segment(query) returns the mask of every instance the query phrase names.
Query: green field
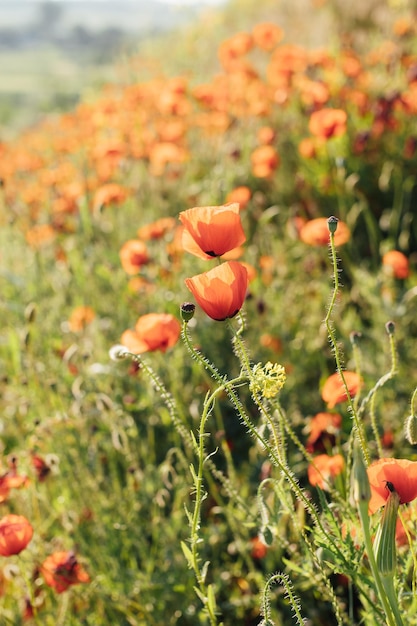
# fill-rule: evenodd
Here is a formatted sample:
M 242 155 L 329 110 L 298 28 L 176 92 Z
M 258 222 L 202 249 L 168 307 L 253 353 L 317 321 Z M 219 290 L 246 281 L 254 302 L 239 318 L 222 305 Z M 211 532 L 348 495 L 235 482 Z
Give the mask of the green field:
M 416 626 L 417 405 L 416 300 L 417 221 L 416 28 L 411 3 L 364 3 L 340 7 L 338 1 L 289 3 L 234 1 L 183 30 L 152 39 L 96 71 L 93 65 L 72 63 L 49 48 L 2 59 L 2 121 L 0 211 L 0 626 L 285 626 L 293 624 L 352 626 Z

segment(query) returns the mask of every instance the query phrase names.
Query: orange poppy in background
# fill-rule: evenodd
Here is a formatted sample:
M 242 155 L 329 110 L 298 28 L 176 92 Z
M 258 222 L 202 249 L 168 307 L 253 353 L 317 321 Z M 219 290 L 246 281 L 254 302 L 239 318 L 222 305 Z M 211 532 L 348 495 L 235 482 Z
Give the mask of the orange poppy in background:
M 214 257 L 221 256 L 226 253 L 243 244 L 246 240 L 241 221 L 238 202 L 219 206 L 194 207 L 180 213 L 179 218 L 186 230 L 203 253 L 209 257 Z
M 337 372 L 327 378 L 322 388 L 321 393 L 322 398 L 327 404 L 328 408 L 332 408 L 337 404 L 346 400 L 347 400 L 347 394 L 340 374 Z M 357 373 L 350 371 L 343 371 L 343 375 L 350 395 L 352 398 L 356 395 L 362 384 L 362 381 L 360 377 Z
M 89 306 L 82 305 L 73 309 L 71 313 L 68 321 L 68 325 L 71 332 L 80 332 L 94 320 L 96 316 L 96 314 L 93 308 Z
M 399 459 L 392 458 L 388 459 L 380 459 L 374 462 L 367 468 L 367 472 L 371 489 L 371 498 L 369 504 L 369 512 L 372 514 L 379 508 L 385 504 L 391 491 L 388 485 L 392 486 L 399 495 L 400 499 L 400 504 L 408 503 L 417 498 L 417 462 L 411 461 L 407 459 Z
M 248 187 L 243 185 L 235 188 L 228 193 L 226 197 L 226 203 L 230 204 L 231 203 L 238 203 L 240 210 L 245 210 L 251 198 L 252 194 L 251 189 Z
M 19 489 L 28 486 L 29 482 L 28 476 L 24 474 L 17 474 L 17 461 L 14 457 L 13 460 L 9 462 L 9 470 L 0 476 L 0 503 L 6 501 L 9 495 L 10 489 Z
M 138 273 L 141 267 L 149 262 L 149 254 L 145 243 L 142 241 L 134 239 L 136 240 L 129 240 L 125 242 L 119 252 L 119 255 L 122 267 L 127 274 L 132 275 Z
M 254 26 L 252 30 L 253 43 L 259 48 L 266 51 L 271 51 L 281 40 L 284 35 L 284 31 L 278 25 L 268 22 L 260 23 Z
M 251 557 L 256 560 L 263 559 L 266 555 L 268 551 L 268 547 L 265 543 L 258 535 L 250 539 L 251 545 Z
M 185 283 L 194 296 L 199 305 L 209 317 L 217 321 L 224 321 L 225 319 L 234 317 L 241 308 L 245 299 L 248 283 L 248 272 L 245 266 L 236 261 L 227 261 L 207 272 L 190 278 L 185 279 Z
M 318 412 L 311 420 L 308 427 L 309 433 L 306 445 L 307 451 L 311 453 L 315 451 L 326 449 L 326 444 L 333 445 L 334 443 L 336 433 L 340 430 L 342 423 L 342 417 L 339 413 Z
M 280 165 L 280 157 L 275 148 L 270 145 L 262 145 L 254 150 L 251 155 L 252 174 L 259 178 L 267 178 L 271 176 Z
M 138 229 L 137 235 L 140 239 L 147 240 L 152 240 L 159 239 L 165 236 L 168 232 L 173 231 L 176 225 L 176 221 L 174 217 L 164 217 L 157 220 Z
M 18 554 L 25 548 L 31 540 L 33 535 L 33 529 L 28 520 L 24 517 L 19 515 L 9 514 L 0 519 L 0 555 L 7 556 Z
M 218 56 L 223 68 L 227 71 L 235 68 L 238 60 L 249 52 L 253 46 L 253 39 L 251 34 L 244 32 L 239 32 L 222 42 L 218 49 Z
M 326 454 L 322 454 L 314 457 L 313 462 L 309 465 L 307 470 L 309 482 L 313 486 L 318 486 L 322 489 L 326 489 L 328 486 L 328 481 L 344 471 L 345 463 L 343 456 L 339 454 L 332 456 Z
M 323 108 L 311 114 L 309 122 L 309 129 L 312 134 L 323 139 L 329 139 L 329 138 L 343 135 L 346 131 L 347 115 L 345 111 L 341 109 L 327 108 Z
M 90 577 L 78 562 L 75 554 L 71 551 L 57 551 L 48 557 L 41 566 L 40 569 L 47 585 L 55 589 L 56 593 L 61 593 L 68 589 L 72 585 L 80 583 L 86 583 L 90 581 Z
M 308 220 L 299 228 L 299 237 L 304 243 L 315 246 L 324 246 L 329 244 L 330 238 L 330 234 L 328 226 L 328 218 L 324 217 Z M 346 243 L 350 240 L 350 229 L 343 221 L 339 220 L 337 224 L 337 229 L 334 235 L 334 242 L 337 247 Z
M 121 344 L 134 354 L 140 354 L 151 351 L 160 351 L 164 352 L 175 344 L 178 340 L 181 330 L 181 325 L 177 318 L 170 314 L 160 313 L 151 313 L 141 316 L 137 321 L 134 330 L 126 330 L 122 335 L 121 340 Z
M 260 145 L 268 145 L 272 144 L 275 138 L 276 134 L 275 130 L 272 127 L 268 126 L 263 126 L 258 129 L 257 134 L 257 139 Z
M 315 157 L 317 152 L 317 148 L 313 139 L 308 136 L 300 141 L 298 148 L 299 153 L 303 158 L 310 159 Z
M 126 200 L 127 194 L 127 190 L 120 185 L 116 183 L 108 183 L 98 188 L 94 195 L 93 203 L 93 207 L 94 211 L 100 210 L 102 208 L 111 204 L 120 204 Z
M 382 264 L 385 269 L 394 277 L 398 279 L 406 279 L 409 275 L 409 262 L 407 257 L 401 252 L 396 250 L 392 250 L 384 254 L 382 258 Z
M 38 249 L 45 245 L 51 243 L 56 237 L 56 232 L 54 228 L 51 224 L 38 224 L 26 231 L 25 236 L 26 240 L 30 247 L 34 249 Z

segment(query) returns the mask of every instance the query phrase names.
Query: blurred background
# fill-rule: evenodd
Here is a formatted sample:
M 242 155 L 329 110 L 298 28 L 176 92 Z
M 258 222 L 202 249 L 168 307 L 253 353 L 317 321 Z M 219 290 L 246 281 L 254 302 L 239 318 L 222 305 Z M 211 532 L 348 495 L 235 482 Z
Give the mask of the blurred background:
M 81 94 L 118 79 L 122 71 L 123 59 L 135 54 L 139 45 L 146 40 L 152 42 L 158 35 L 196 20 L 203 11 L 222 4 L 222 0 L 117 0 L 117 2 L 105 0 L 0 0 L 0 131 L 3 138 L 20 128 L 32 123 L 45 112 L 71 109 L 78 101 Z

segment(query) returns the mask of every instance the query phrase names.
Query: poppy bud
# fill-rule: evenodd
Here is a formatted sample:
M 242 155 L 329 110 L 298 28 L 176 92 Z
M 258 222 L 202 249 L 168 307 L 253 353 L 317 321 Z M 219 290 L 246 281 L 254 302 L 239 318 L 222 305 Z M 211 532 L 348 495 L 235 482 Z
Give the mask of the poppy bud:
M 186 302 L 181 305 L 180 310 L 181 319 L 185 322 L 186 322 L 190 321 L 193 317 L 195 312 L 195 308 L 196 308 L 194 304 L 189 302 Z
M 417 444 L 417 416 L 413 414 L 406 418 L 405 425 L 405 437 L 410 444 L 413 445 Z
M 357 346 L 359 344 L 360 340 L 362 337 L 362 333 L 358 331 L 352 331 L 350 334 L 350 341 L 353 346 Z
M 327 221 L 328 227 L 330 233 L 333 234 L 336 232 L 339 219 L 334 216 L 330 216 Z
M 394 335 L 395 329 L 395 325 L 393 321 L 388 321 L 385 326 L 387 332 L 390 336 Z
M 362 503 L 368 503 L 371 498 L 371 490 L 368 476 L 361 452 L 358 448 L 355 448 L 354 453 L 354 459 L 351 477 L 352 477 L 351 486 L 351 496 L 354 503 L 358 506 Z
M 376 550 L 376 560 L 378 568 L 382 576 L 391 576 L 394 574 L 396 565 L 396 526 L 398 510 L 400 502 L 400 497 L 392 483 L 387 483 L 387 487 L 390 492 L 384 510 L 380 526 L 378 530 L 375 542 Z

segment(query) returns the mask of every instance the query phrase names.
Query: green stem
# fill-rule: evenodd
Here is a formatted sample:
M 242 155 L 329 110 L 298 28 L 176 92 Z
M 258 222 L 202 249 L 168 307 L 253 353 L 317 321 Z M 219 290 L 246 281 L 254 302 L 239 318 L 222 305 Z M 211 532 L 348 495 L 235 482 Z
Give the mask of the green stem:
M 336 366 L 342 381 L 348 401 L 348 405 L 355 424 L 356 430 L 363 456 L 367 465 L 370 463 L 370 456 L 364 431 L 363 424 L 360 420 L 347 385 L 343 371 L 339 348 L 337 344 L 336 336 L 334 330 L 331 325 L 331 317 L 334 309 L 339 288 L 338 267 L 334 239 L 334 233 L 330 231 L 330 246 L 333 268 L 334 287 L 331 299 L 324 322 L 326 327 L 327 331 L 333 350 L 335 358 Z

